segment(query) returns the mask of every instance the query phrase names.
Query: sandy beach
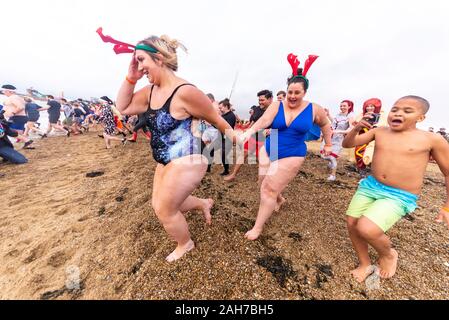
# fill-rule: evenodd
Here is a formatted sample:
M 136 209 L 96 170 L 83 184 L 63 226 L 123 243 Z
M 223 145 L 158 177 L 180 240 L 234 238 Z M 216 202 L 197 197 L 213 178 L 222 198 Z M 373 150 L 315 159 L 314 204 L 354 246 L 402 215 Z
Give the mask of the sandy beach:
M 30 163 L 20 166 L 0 164 L 0 197 L 2 206 L 0 225 L 0 299 L 325 299 L 447 299 L 449 295 L 449 240 L 447 227 L 434 221 L 439 208 L 445 199 L 444 179 L 435 164 L 429 164 L 418 209 L 391 229 L 389 234 L 400 256 L 397 274 L 391 279 L 381 281 L 380 289 L 372 290 L 354 281 L 348 272 L 356 266 L 356 257 L 347 234 L 344 213 L 357 186 L 358 175 L 348 169 L 345 161 L 340 162 L 337 182 L 326 182 L 326 162 L 317 156 L 317 143 L 310 143 L 310 153 L 300 173 L 285 191 L 286 205 L 271 219 L 259 240 L 251 242 L 244 239 L 244 234 L 253 224 L 258 209 L 257 166 L 247 164 L 236 182 L 225 184 L 219 174 L 222 168 L 217 164 L 194 194 L 215 199 L 212 226 L 205 225 L 202 214 L 191 212 L 186 215 L 197 248 L 175 263 L 167 263 L 163 258 L 175 248 L 151 208 L 151 183 L 155 165 L 146 141 L 141 138 L 136 144 L 118 145 L 110 150 L 105 150 L 103 141 L 92 131 L 87 134 L 71 137 L 53 137 L 35 142 L 35 150 L 23 150 Z M 85 174 L 98 172 L 90 177 Z

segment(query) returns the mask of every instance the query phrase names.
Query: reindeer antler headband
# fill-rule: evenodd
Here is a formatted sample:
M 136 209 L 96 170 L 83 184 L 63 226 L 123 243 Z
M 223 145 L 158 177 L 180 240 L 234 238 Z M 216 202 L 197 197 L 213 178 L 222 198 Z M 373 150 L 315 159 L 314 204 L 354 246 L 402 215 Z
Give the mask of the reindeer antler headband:
M 318 57 L 319 56 L 313 55 L 309 55 L 307 59 L 304 64 L 304 69 L 302 73 L 303 74 L 298 75 L 298 68 L 300 64 L 300 62 L 297 57 L 297 56 L 292 53 L 290 53 L 287 57 L 287 59 L 292 68 L 292 73 L 293 77 L 290 81 L 296 78 L 304 79 L 306 87 L 305 89 L 307 89 L 309 85 L 309 81 L 306 77 L 307 73 L 312 65 Z
M 136 46 L 116 40 L 110 36 L 107 36 L 103 35 L 103 31 L 102 27 L 101 27 L 96 30 L 96 31 L 104 42 L 106 43 L 110 43 L 114 44 L 114 45 L 113 49 L 116 54 L 128 53 L 132 53 L 136 50 L 142 50 L 153 53 L 158 53 L 158 51 L 154 48 L 145 44 L 140 44 Z

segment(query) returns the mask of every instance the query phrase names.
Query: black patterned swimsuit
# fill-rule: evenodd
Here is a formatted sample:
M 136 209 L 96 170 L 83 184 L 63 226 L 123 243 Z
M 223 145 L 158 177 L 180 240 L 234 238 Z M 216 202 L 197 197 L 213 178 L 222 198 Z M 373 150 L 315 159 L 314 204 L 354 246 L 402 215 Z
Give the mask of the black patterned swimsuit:
M 157 109 L 150 108 L 151 102 L 151 98 L 154 86 L 151 89 L 148 107 L 146 114 L 147 118 L 147 125 L 151 132 L 151 145 L 153 152 L 153 157 L 156 162 L 166 165 L 172 160 L 185 156 L 195 154 L 200 154 L 200 143 L 199 139 L 193 136 L 191 128 L 192 121 L 192 117 L 182 120 L 178 120 L 172 117 L 170 113 L 170 105 L 173 97 L 179 88 L 185 85 L 193 85 L 186 83 L 176 87 L 172 94 L 161 108 Z

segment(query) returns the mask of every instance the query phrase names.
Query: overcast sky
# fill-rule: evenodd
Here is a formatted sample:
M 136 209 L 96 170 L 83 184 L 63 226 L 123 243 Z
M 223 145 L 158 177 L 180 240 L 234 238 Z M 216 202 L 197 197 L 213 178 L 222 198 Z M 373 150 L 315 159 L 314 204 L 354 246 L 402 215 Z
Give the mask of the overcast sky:
M 237 73 L 237 81 L 231 100 L 240 116 L 246 117 L 250 106 L 257 103 L 256 93 L 264 88 L 275 92 L 286 88 L 285 82 L 291 71 L 286 59 L 289 52 L 297 54 L 302 66 L 309 53 L 321 56 L 310 69 L 308 76 L 311 83 L 307 99 L 329 108 L 336 114 L 340 100 L 349 99 L 355 102 L 357 111 L 361 111 L 362 102 L 373 97 L 380 97 L 387 111 L 400 96 L 411 94 L 421 95 L 430 101 L 431 108 L 421 128 L 449 126 L 447 93 L 449 89 L 449 2 L 445 0 L 352 1 L 348 0 L 330 1 L 266 0 L 252 1 L 197 1 L 193 0 L 149 1 L 110 1 L 86 1 L 14 0 L 2 5 L 0 24 L 2 35 L 0 55 L 0 82 L 14 84 L 21 92 L 32 86 L 42 92 L 58 96 L 62 90 L 68 98 L 110 96 L 113 100 L 125 76 L 131 54 L 115 55 L 111 45 L 104 44 L 95 32 L 98 27 L 103 27 L 105 34 L 126 42 L 134 43 L 150 35 L 166 34 L 183 42 L 189 50 L 188 55 L 179 50 L 179 75 L 197 86 L 206 93 L 212 92 L 218 100 L 228 96 Z M 140 87 L 146 82 L 141 80 Z

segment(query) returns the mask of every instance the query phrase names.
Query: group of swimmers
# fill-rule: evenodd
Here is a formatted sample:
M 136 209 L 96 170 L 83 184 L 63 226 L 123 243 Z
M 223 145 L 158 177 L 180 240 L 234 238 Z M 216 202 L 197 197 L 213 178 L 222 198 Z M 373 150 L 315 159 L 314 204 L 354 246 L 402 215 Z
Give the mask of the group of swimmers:
M 372 272 L 372 262 L 368 254 L 368 245 L 372 246 L 378 254 L 378 274 L 384 278 L 391 278 L 396 272 L 398 255 L 386 233 L 396 222 L 414 210 L 422 187 L 425 170 L 431 156 L 439 166 L 449 187 L 449 143 L 440 135 L 417 129 L 416 124 L 424 120 L 430 103 L 422 97 L 410 95 L 397 99 L 382 126 L 378 118 L 380 112 L 379 99 L 371 99 L 364 104 L 364 114 L 355 121 L 350 113 L 354 105 L 347 99 L 340 104 L 341 113 L 331 119 L 329 113 L 318 104 L 304 100 L 310 85 L 307 73 L 312 62 L 299 69 L 292 54 L 288 57 L 293 72 L 287 81 L 287 90 L 274 101 L 272 94 L 268 89 L 258 93 L 259 106 L 252 108 L 250 122 L 239 135 L 235 129 L 236 120 L 229 112 L 231 103 L 223 100 L 219 105 L 222 112 L 217 112 L 212 99 L 192 84 L 174 74 L 178 70 L 177 48 L 185 48 L 179 42 L 166 36 L 150 36 L 124 52 L 133 52 L 127 74 L 118 92 L 116 107 L 120 115 L 137 117 L 137 123 L 142 123 L 148 128 L 153 157 L 157 164 L 153 179 L 152 206 L 157 217 L 170 237 L 177 242 L 177 246 L 165 259 L 170 262 L 179 259 L 195 247 L 184 214 L 191 210 L 201 210 L 207 224 L 211 224 L 214 200 L 195 197 L 191 194 L 200 185 L 211 159 L 203 154 L 206 141 L 195 133 L 200 118 L 207 124 L 203 134 L 212 127 L 223 135 L 223 139 L 245 151 L 240 155 L 244 159 L 251 150 L 257 153 L 259 169 L 260 202 L 255 224 L 244 236 L 249 240 L 257 240 L 274 211 L 279 211 L 286 200 L 281 194 L 299 171 L 307 154 L 306 136 L 314 126 L 319 128 L 323 136 L 322 154 L 330 163 L 331 174 L 328 179 L 335 180 L 336 160 L 342 148 L 355 148 L 363 162 L 367 147 L 372 141 L 376 142 L 370 161 L 372 173 L 361 181 L 346 213 L 347 227 L 360 266 L 350 272 L 357 281 L 363 282 Z M 110 147 L 110 140 L 117 139 L 125 143 L 127 139 L 114 137 L 117 124 L 114 120 L 111 101 L 104 96 L 100 111 L 95 113 L 103 124 L 106 147 Z M 437 221 L 449 224 L 449 198 L 438 213 Z M 233 180 L 244 162 L 238 160 L 231 173 L 224 168 L 228 181 Z M 144 76 L 150 84 L 136 91 L 135 86 Z M 365 152 L 356 149 L 365 145 Z
M 152 137 L 151 144 L 157 165 L 153 183 L 152 206 L 158 218 L 167 232 L 177 243 L 177 248 L 166 257 L 167 261 L 175 261 L 194 248 L 184 213 L 194 209 L 201 210 L 207 223 L 211 223 L 212 199 L 202 199 L 192 195 L 206 173 L 208 162 L 201 154 L 191 129 L 195 118 L 203 119 L 237 145 L 250 144 L 255 135 L 264 135 L 265 141 L 254 139 L 252 143 L 260 144 L 258 151 L 260 202 L 255 224 L 244 236 L 251 241 L 257 239 L 263 231 L 264 226 L 275 210 L 279 210 L 285 200 L 281 194 L 298 172 L 305 159 L 307 148 L 304 141 L 307 133 L 314 125 L 321 129 L 323 136 L 323 154 L 332 164 L 331 169 L 335 170 L 335 162 L 328 156 L 337 155 L 336 147 L 350 148 L 367 145 L 373 141 L 377 142 L 371 160 L 371 175 L 361 181 L 358 189 L 347 210 L 347 225 L 350 237 L 359 260 L 359 266 L 351 272 L 357 281 L 363 281 L 372 271 L 372 263 L 368 254 L 368 245 L 372 246 L 378 253 L 379 275 L 384 278 L 392 277 L 396 272 L 398 255 L 386 233 L 397 221 L 414 210 L 422 186 L 424 174 L 431 155 L 438 164 L 449 186 L 449 145 L 442 136 L 417 129 L 416 124 L 424 119 L 430 105 L 425 98 L 411 95 L 398 99 L 385 119 L 387 126 L 380 125 L 376 115 L 379 99 L 368 100 L 364 106 L 364 114 L 350 125 L 348 120 L 352 103 L 348 101 L 342 101 L 341 112 L 331 122 L 324 108 L 313 102 L 306 101 L 305 96 L 309 87 L 309 81 L 304 70 L 292 67 L 293 75 L 288 79 L 286 96 L 273 102 L 265 95 L 259 96 L 259 105 L 265 110 L 242 135 L 238 135 L 232 128 L 214 109 L 210 99 L 192 84 L 176 75 L 178 42 L 167 37 L 152 36 L 139 42 L 132 50 L 133 54 L 128 71 L 117 96 L 117 108 L 122 113 L 128 115 L 146 113 Z M 437 220 L 449 224 L 449 198 L 439 211 Z M 143 77 L 147 78 L 150 84 L 135 92 L 135 85 Z M 177 136 L 183 132 L 181 139 L 170 139 L 172 135 Z M 269 127 L 270 135 L 262 134 Z M 333 170 L 330 181 L 336 176 Z
M 10 132 L 16 132 L 12 135 L 16 138 L 14 145 L 9 140 L 2 146 L 1 157 L 6 161 L 17 164 L 22 164 L 28 161 L 21 153 L 14 148 L 23 142 L 22 149 L 34 149 L 33 140 L 37 137 L 46 138 L 51 132 L 60 133 L 68 136 L 82 134 L 88 131 L 90 127 L 99 124 L 103 126 L 104 132 L 101 136 L 105 141 L 106 148 L 111 148 L 111 140 L 128 141 L 136 142 L 136 133 L 129 129 L 128 120 L 131 124 L 137 116 L 124 119 L 113 106 L 113 102 L 106 96 L 91 102 L 80 98 L 71 102 L 64 98 L 56 99 L 51 95 L 46 95 L 46 105 L 39 104 L 30 97 L 19 95 L 13 85 L 2 85 L 1 92 L 7 97 L 0 107 L 2 114 L 2 128 L 7 126 Z M 41 111 L 48 111 L 48 127 L 41 130 L 40 123 Z M 126 139 L 126 133 L 134 134 L 132 138 Z M 125 138 L 116 138 L 115 134 L 122 134 Z M 8 138 L 4 134 L 3 139 Z M 148 131 L 146 138 L 149 139 Z

